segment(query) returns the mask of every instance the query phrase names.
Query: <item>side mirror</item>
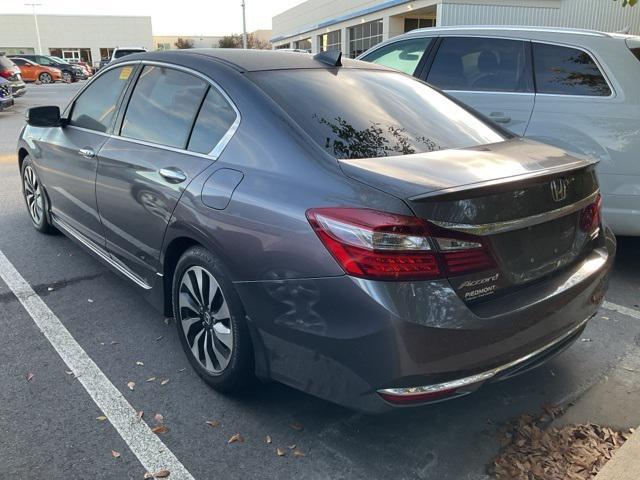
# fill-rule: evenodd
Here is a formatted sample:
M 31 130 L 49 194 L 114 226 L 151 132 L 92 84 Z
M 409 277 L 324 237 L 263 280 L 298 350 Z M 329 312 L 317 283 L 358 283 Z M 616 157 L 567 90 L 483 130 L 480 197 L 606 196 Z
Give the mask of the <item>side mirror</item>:
M 27 110 L 27 124 L 36 127 L 59 127 L 64 125 L 65 123 L 60 115 L 60 110 L 58 106 L 42 106 L 38 107 L 34 107 Z

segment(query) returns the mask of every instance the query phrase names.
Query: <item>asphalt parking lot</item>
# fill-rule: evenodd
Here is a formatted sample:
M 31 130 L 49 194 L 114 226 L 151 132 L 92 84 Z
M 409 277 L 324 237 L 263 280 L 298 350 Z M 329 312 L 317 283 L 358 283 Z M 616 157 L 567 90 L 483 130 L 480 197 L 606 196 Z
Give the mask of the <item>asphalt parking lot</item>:
M 479 479 L 488 478 L 486 468 L 500 448 L 496 434 L 501 425 L 525 412 L 538 412 L 545 406 L 575 402 L 640 349 L 640 239 L 622 238 L 606 303 L 576 344 L 543 367 L 512 380 L 485 386 L 475 394 L 445 403 L 378 416 L 361 415 L 275 383 L 260 385 L 240 396 L 225 397 L 208 388 L 191 369 L 180 347 L 172 320 L 159 315 L 120 278 L 65 237 L 40 235 L 32 227 L 21 196 L 15 146 L 27 107 L 48 104 L 64 106 L 82 84 L 29 85 L 26 96 L 18 99 L 13 110 L 0 113 L 0 259 L 3 255 L 133 409 L 144 412 L 142 419 L 132 414 L 130 422 L 145 422 L 151 427 L 166 426 L 157 436 L 189 475 L 175 473 L 169 478 L 222 479 L 273 478 L 322 479 Z M 8 285 L 0 279 L 0 463 L 3 478 L 96 479 L 142 479 L 146 470 L 88 391 L 73 374 Z M 238 432 L 244 441 L 227 443 Z M 277 456 L 277 447 L 286 454 Z

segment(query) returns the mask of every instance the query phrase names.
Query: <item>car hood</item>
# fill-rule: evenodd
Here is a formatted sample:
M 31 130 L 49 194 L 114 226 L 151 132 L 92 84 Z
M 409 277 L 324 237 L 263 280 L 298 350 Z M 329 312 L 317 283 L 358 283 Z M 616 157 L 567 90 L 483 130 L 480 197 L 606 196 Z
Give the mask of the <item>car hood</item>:
M 401 198 L 408 198 L 453 190 L 479 187 L 485 185 L 495 185 L 516 180 L 548 175 L 562 171 L 578 169 L 597 162 L 593 160 L 574 156 L 561 149 L 534 141 L 517 138 L 505 142 L 459 149 L 453 149 L 391 157 L 359 159 L 342 159 L 339 163 L 344 173 L 349 177 Z

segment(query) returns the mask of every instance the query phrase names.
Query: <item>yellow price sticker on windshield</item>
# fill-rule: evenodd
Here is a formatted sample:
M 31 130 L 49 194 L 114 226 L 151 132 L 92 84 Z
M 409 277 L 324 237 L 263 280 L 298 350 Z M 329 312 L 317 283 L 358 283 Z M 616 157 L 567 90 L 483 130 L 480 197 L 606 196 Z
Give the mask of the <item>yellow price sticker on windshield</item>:
M 133 67 L 124 67 L 121 71 L 119 77 L 120 80 L 127 80 L 129 77 L 132 71 Z

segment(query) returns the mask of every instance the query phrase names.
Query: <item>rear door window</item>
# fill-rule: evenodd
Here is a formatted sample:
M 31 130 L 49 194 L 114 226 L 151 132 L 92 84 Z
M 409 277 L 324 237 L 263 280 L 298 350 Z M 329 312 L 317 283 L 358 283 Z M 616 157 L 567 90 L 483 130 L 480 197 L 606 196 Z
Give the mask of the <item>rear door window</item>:
M 428 76 L 427 82 L 444 90 L 482 91 L 495 92 L 533 92 L 532 78 L 529 59 L 529 43 L 524 41 L 516 40 L 476 37 L 444 37 L 436 55 Z
M 222 94 L 215 87 L 210 87 L 201 108 L 195 123 L 188 145 L 188 150 L 200 153 L 210 153 L 224 136 L 233 124 L 237 116 L 236 112 Z
M 119 99 L 127 84 L 133 69 L 131 66 L 124 66 L 107 71 L 98 77 L 82 92 L 73 105 L 69 121 L 70 125 L 89 129 L 100 132 L 107 132 L 110 128 L 114 119 Z
M 120 135 L 125 137 L 183 149 L 186 147 L 193 124 L 207 89 L 208 83 L 194 75 L 173 69 L 164 67 L 146 65 L 141 73 L 131 97 L 125 114 Z
M 578 49 L 562 46 L 533 42 L 533 50 L 534 68 L 537 93 L 544 94 L 554 94 L 578 96 L 610 96 L 612 92 L 603 74 L 594 60 L 589 53 Z
M 428 46 L 433 42 L 433 38 L 428 37 L 424 37 L 395 42 L 379 48 L 362 58 L 362 60 L 379 64 L 401 71 L 407 74 L 413 75 Z

